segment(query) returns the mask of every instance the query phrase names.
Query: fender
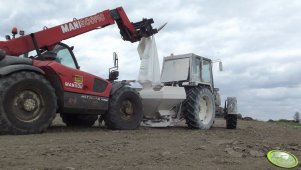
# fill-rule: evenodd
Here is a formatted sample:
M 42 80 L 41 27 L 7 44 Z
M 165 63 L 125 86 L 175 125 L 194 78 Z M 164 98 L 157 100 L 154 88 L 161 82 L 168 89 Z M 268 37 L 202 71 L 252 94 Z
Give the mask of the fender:
M 44 75 L 45 73 L 44 71 L 37 67 L 31 66 L 33 65 L 18 64 L 16 65 L 11 65 L 5 66 L 0 68 L 0 76 L 5 76 L 12 73 L 19 71 L 31 71 L 39 73 Z
M 121 81 L 116 81 L 112 83 L 112 88 L 110 92 L 110 96 L 111 96 L 116 93 L 119 89 L 125 86 L 132 88 L 131 87 L 131 86 L 127 81 L 123 80 Z
M 61 113 L 64 105 L 64 90 L 61 84 L 61 82 L 58 76 L 55 71 L 50 68 L 44 67 L 43 70 L 45 73 L 46 79 L 50 82 L 52 86 L 55 90 L 55 91 L 57 98 L 58 108 L 57 113 Z M 36 66 L 35 68 L 37 68 Z
M 117 91 L 121 88 L 127 84 L 123 82 L 115 82 L 112 84 L 112 88 L 110 92 L 110 96 L 111 96 Z
M 9 56 L 7 56 L 3 58 L 0 62 L 0 67 L 3 67 L 11 65 L 17 65 L 21 64 L 28 65 L 32 65 L 32 59 L 19 57 Z

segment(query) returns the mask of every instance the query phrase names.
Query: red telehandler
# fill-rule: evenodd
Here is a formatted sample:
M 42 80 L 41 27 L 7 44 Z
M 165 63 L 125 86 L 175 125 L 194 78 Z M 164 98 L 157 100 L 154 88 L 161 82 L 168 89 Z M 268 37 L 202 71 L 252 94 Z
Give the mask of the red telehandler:
M 128 86 L 126 82 L 116 82 L 119 74 L 117 70 L 111 70 L 108 80 L 80 70 L 79 66 L 73 53 L 73 48 L 65 44 L 61 43 L 61 41 L 93 30 L 102 28 L 116 23 L 119 27 L 122 38 L 126 41 L 135 42 L 139 41 L 143 37 L 148 37 L 156 34 L 158 30 L 152 28 L 153 19 L 144 19 L 139 22 L 133 23 L 129 21 L 122 7 L 111 10 L 107 10 L 85 18 L 79 19 L 74 19 L 70 22 L 50 28 L 45 27 L 41 31 L 25 35 L 24 32 L 20 32 L 20 36 L 16 38 L 17 29 L 13 28 L 12 37 L 6 35 L 6 41 L 0 41 L 0 133 L 5 134 L 23 134 L 40 133 L 44 131 L 49 127 L 58 112 L 67 126 L 92 126 L 98 118 L 99 115 L 104 120 L 107 127 L 113 129 L 133 129 L 139 126 L 143 116 L 143 109 L 141 99 L 138 93 Z M 37 55 L 29 56 L 30 51 L 35 51 Z M 116 63 L 117 58 L 115 58 L 115 67 Z

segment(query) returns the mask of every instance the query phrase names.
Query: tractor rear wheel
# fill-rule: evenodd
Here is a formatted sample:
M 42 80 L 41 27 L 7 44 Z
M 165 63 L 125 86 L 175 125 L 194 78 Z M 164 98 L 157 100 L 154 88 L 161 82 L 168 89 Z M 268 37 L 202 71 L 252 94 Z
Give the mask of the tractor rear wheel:
M 140 125 L 143 115 L 143 108 L 141 98 L 139 94 L 133 89 L 128 87 L 122 87 L 112 95 L 110 99 L 109 105 L 109 109 L 105 115 L 104 116 L 105 125 L 109 128 L 111 129 L 115 129 L 126 130 L 135 129 Z
M 55 92 L 51 85 L 43 76 L 33 72 L 29 72 L 21 71 L 2 78 L 0 80 L 0 133 L 9 134 L 23 134 L 40 133 L 46 130 L 50 125 L 56 114 L 57 106 L 57 102 Z
M 60 114 L 61 117 L 63 122 L 68 126 L 72 127 L 77 126 L 88 127 L 92 127 L 97 119 L 98 119 L 98 115 L 94 115 L 80 114 Z
M 226 128 L 229 129 L 236 129 L 237 125 L 237 120 L 238 118 L 236 114 L 227 114 L 226 117 Z
M 183 114 L 186 120 L 186 124 L 187 124 L 189 128 L 198 129 L 210 129 L 213 124 L 215 117 L 215 104 L 213 95 L 209 89 L 204 87 L 193 87 L 186 90 L 187 95 L 186 99 L 183 103 L 184 111 L 183 109 Z

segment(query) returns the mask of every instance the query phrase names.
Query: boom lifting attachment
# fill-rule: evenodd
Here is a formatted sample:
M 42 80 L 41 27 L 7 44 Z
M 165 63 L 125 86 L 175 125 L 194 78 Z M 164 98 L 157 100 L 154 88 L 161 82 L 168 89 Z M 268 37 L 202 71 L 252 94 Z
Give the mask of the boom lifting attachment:
M 116 22 L 120 31 L 123 40 L 133 42 L 139 41 L 143 37 L 149 37 L 158 32 L 158 30 L 152 28 L 153 19 L 143 19 L 142 21 L 134 23 L 130 22 L 125 12 L 121 6 L 117 8 L 112 10 L 106 10 L 91 16 L 79 19 L 74 18 L 73 21 L 68 22 L 51 28 L 44 27 L 44 29 L 40 31 L 16 38 L 10 39 L 6 41 L 0 41 L 0 49 L 4 50 L 8 55 L 14 56 L 18 56 L 22 54 L 26 53 L 35 49 L 39 51 L 38 49 L 50 50 L 58 43 L 62 41 L 81 34 L 97 29 L 103 28 L 107 26 L 112 25 Z M 16 30 L 13 31 L 16 32 Z

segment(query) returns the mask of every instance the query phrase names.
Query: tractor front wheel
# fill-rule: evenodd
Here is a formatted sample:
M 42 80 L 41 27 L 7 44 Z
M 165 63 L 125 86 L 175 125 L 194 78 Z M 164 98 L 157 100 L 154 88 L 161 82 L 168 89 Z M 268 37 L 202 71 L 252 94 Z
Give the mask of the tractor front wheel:
M 183 104 L 184 110 L 183 109 L 183 114 L 186 120 L 186 124 L 187 124 L 189 128 L 198 129 L 210 129 L 213 124 L 215 117 L 215 104 L 213 95 L 209 89 L 204 87 L 193 87 L 186 90 L 187 95 L 186 99 Z
M 46 130 L 50 125 L 56 114 L 57 102 L 55 92 L 51 85 L 43 76 L 33 72 L 28 72 L 22 71 L 7 76 L 0 79 L 0 133 L 17 134 L 23 134 L 40 133 Z
M 128 87 L 122 87 L 112 95 L 110 99 L 109 105 L 109 109 L 105 115 L 104 116 L 105 125 L 109 128 L 111 129 L 115 129 L 126 130 L 135 129 L 140 125 L 143 115 L 143 108 L 141 98 L 139 94 L 133 89 Z

